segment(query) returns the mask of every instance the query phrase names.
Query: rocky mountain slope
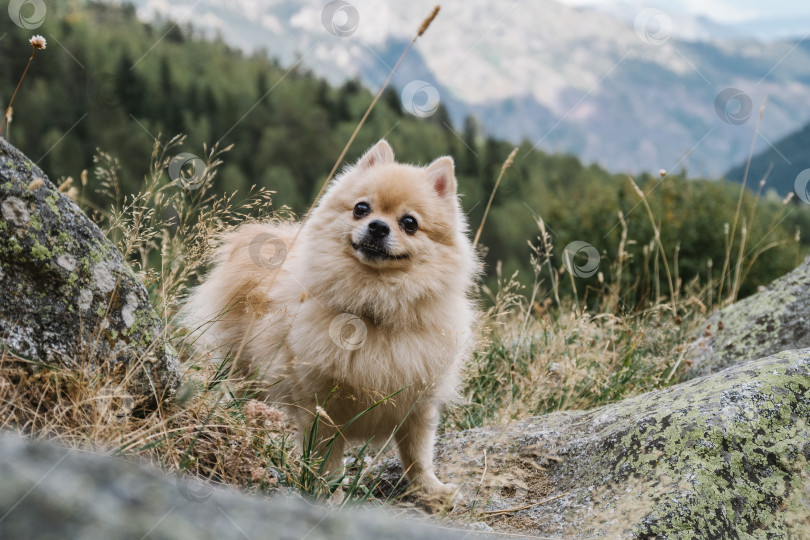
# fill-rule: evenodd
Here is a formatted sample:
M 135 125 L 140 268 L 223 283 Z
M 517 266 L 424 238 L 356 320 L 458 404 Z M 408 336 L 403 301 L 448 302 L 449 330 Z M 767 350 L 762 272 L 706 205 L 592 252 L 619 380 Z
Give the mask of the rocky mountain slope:
M 587 162 L 595 161 L 614 171 L 629 172 L 686 169 L 693 175 L 718 176 L 748 155 L 760 105 L 768 98 L 762 130 L 756 144 L 757 151 L 802 126 L 810 117 L 810 44 L 796 40 L 764 42 L 705 20 L 630 4 L 618 11 L 577 8 L 548 0 L 533 2 L 444 1 L 441 14 L 408 57 L 393 82 L 401 91 L 416 80 L 434 87 L 427 91 L 421 82 L 405 96 L 408 105 L 432 109 L 437 100 L 447 107 L 458 127 L 466 114 L 476 115 L 487 133 L 517 141 L 525 137 L 543 149 L 573 153 Z M 355 76 L 374 89 L 384 80 L 399 54 L 435 2 L 429 0 L 401 3 L 364 0 L 330 2 L 277 0 L 272 2 L 195 0 L 135 0 L 141 17 L 151 20 L 164 17 L 180 20 L 243 49 L 263 48 L 289 66 L 297 61 L 336 82 Z
M 800 349 L 746 362 L 715 374 L 589 411 L 570 411 L 524 420 L 505 427 L 482 428 L 444 435 L 438 447 L 438 474 L 460 484 L 469 502 L 457 512 L 463 521 L 464 510 L 483 510 L 486 521 L 495 531 L 522 533 L 554 538 L 595 537 L 674 538 L 799 537 L 810 528 L 810 430 L 810 349 Z

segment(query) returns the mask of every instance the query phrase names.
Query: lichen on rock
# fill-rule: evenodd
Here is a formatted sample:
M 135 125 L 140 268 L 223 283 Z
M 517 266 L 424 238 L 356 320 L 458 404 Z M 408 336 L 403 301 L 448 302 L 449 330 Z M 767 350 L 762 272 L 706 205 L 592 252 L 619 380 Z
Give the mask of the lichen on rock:
M 173 395 L 179 381 L 179 363 L 165 337 L 162 322 L 152 308 L 148 293 L 128 266 L 118 250 L 72 200 L 62 195 L 39 168 L 5 140 L 0 138 L 0 304 L 0 338 L 4 351 L 39 364 L 57 364 L 73 368 L 82 365 L 112 373 L 121 373 L 127 382 L 127 391 L 138 399 L 140 405 L 154 404 Z
M 783 352 L 736 366 L 714 374 L 589 411 L 567 411 L 521 421 L 502 428 L 482 428 L 444 435 L 437 446 L 438 476 L 461 485 L 471 510 L 483 507 L 489 511 L 518 507 L 560 495 L 546 504 L 487 519 L 494 529 L 556 537 L 717 538 L 786 538 L 807 533 L 810 524 L 810 349 Z
M 713 314 L 688 348 L 685 357 L 691 365 L 686 378 L 707 374 L 744 361 L 763 357 L 780 351 L 810 347 L 810 256 L 801 265 L 788 274 L 775 280 L 764 290 L 724 308 Z

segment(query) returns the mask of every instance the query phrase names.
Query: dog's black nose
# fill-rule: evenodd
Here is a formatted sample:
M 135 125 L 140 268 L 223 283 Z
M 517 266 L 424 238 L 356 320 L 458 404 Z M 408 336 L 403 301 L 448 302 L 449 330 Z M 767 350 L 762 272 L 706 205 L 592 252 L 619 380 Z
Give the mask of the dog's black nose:
M 372 220 L 368 225 L 368 230 L 373 239 L 380 239 L 384 238 L 388 236 L 390 232 L 389 226 L 385 223 L 379 220 Z

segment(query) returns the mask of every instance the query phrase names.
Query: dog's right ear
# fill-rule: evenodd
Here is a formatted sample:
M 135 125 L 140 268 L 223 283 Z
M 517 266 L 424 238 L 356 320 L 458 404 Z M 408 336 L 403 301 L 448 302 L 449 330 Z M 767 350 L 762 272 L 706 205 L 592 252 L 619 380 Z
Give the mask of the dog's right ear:
M 358 170 L 365 170 L 379 164 L 394 162 L 394 151 L 386 140 L 382 139 L 377 143 L 361 157 L 356 166 Z

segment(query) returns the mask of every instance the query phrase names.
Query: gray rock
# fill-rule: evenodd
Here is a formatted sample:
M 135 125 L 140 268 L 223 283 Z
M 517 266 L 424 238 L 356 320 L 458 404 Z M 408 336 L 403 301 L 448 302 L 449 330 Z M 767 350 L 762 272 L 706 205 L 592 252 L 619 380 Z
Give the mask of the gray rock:
M 810 256 L 798 268 L 771 283 L 766 289 L 720 310 L 711 316 L 687 351 L 685 358 L 692 363 L 686 375 L 689 378 L 710 373 L 736 363 L 773 354 L 779 351 L 810 347 Z
M 441 479 L 459 484 L 472 514 L 482 510 L 494 512 L 551 500 L 530 508 L 483 516 L 493 529 L 557 538 L 603 537 L 668 538 L 805 538 L 810 532 L 810 349 L 783 352 L 726 369 L 721 372 L 589 411 L 562 412 L 517 422 L 502 428 L 482 428 L 444 435 L 437 446 L 437 472 Z
M 118 250 L 72 200 L 62 195 L 39 168 L 9 143 L 0 137 L 0 343 L 5 350 L 24 360 L 21 365 L 37 368 L 37 364 L 60 365 L 72 368 L 83 366 L 104 370 L 128 382 L 125 390 L 141 405 L 152 404 L 171 395 L 179 384 L 179 366 L 176 353 L 165 338 L 161 321 L 152 308 L 147 292 L 126 264 Z
M 265 499 L 184 479 L 167 478 L 155 469 L 124 462 L 108 457 L 30 441 L 8 434 L 0 434 L 0 538 L 37 540 L 72 538 L 108 540 L 153 538 L 164 539 L 302 539 L 409 539 L 430 540 L 478 537 L 473 533 L 435 527 L 419 521 L 401 519 L 382 511 L 336 510 L 312 505 L 300 499 L 277 497 Z

